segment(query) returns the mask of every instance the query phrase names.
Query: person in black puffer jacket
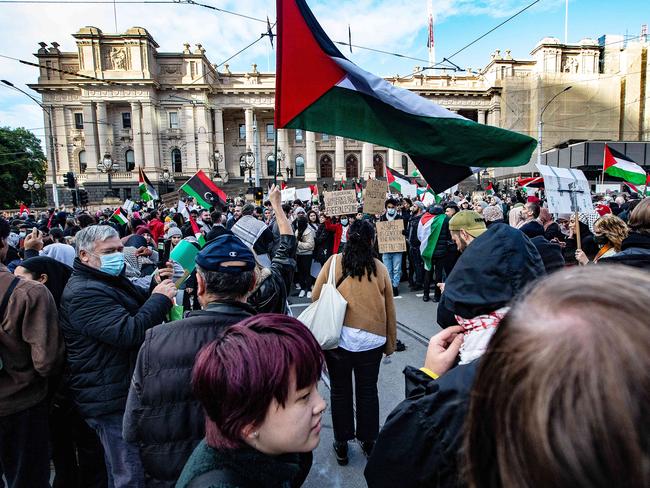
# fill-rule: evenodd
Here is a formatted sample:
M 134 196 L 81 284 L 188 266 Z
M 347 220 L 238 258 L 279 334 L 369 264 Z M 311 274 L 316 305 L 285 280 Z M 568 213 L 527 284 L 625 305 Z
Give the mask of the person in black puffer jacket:
M 213 341 L 228 327 L 257 313 L 246 302 L 246 296 L 254 284 L 255 256 L 238 237 L 228 233 L 214 239 L 197 255 L 197 291 L 202 310 L 192 312 L 184 319 L 160 325 L 148 331 L 139 353 L 126 407 L 123 426 L 124 439 L 137 443 L 144 468 L 147 487 L 173 487 L 190 455 L 205 435 L 205 421 L 202 407 L 191 393 L 191 375 L 196 355 L 203 346 Z
M 67 363 L 66 380 L 74 402 L 85 421 L 97 432 L 104 448 L 108 468 L 109 486 L 141 486 L 144 479 L 137 449 L 122 439 L 122 420 L 131 378 L 139 347 L 144 340 L 146 330 L 162 322 L 170 309 L 177 291 L 171 280 L 165 280 L 154 288 L 149 299 L 147 292 L 134 286 L 124 275 L 123 247 L 117 232 L 111 226 L 90 226 L 76 235 L 77 257 L 74 262 L 73 273 L 63 292 L 60 310 L 60 324 L 67 350 Z M 171 275 L 172 269 L 160 270 L 160 276 Z
M 631 231 L 627 238 L 623 240 L 620 252 L 611 257 L 606 258 L 602 258 L 599 262 L 603 264 L 623 264 L 639 268 L 650 269 L 650 198 L 645 198 L 635 206 L 630 215 L 628 225 Z

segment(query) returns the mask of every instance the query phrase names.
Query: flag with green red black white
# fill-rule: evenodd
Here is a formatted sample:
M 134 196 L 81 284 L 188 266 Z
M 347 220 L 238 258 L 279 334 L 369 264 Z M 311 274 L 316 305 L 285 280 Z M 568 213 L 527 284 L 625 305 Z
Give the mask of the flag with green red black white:
M 226 206 L 227 195 L 213 182 L 209 178 L 201 169 L 196 174 L 180 187 L 181 190 L 196 200 L 197 204 L 206 209 L 218 206 L 222 208 Z

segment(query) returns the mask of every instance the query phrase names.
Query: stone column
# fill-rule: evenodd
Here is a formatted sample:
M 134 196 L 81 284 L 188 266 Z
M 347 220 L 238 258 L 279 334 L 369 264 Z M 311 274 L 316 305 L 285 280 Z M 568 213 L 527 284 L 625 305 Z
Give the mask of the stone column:
M 362 145 L 361 164 L 361 171 L 359 176 L 365 178 L 369 176 L 373 178 L 375 177 L 375 171 L 373 163 L 373 149 L 374 147 L 372 143 L 364 142 Z
M 318 177 L 317 164 L 315 133 L 311 131 L 306 131 L 306 150 L 305 173 L 305 181 L 316 181 Z
M 223 109 L 215 109 L 215 150 L 219 151 L 223 158 L 222 161 L 217 169 L 223 180 L 227 182 L 228 178 L 227 163 L 225 149 L 225 137 L 223 119 Z
M 140 165 L 147 169 L 152 171 L 159 167 L 159 147 L 157 118 L 154 105 L 151 101 L 144 101 L 142 104 L 142 130 L 143 134 L 142 141 L 144 158 Z
M 486 124 L 486 110 L 478 110 L 478 123 L 482 124 Z
M 86 152 L 86 161 L 89 172 L 97 172 L 96 168 L 99 161 L 99 148 L 97 142 L 97 132 L 94 107 L 92 102 L 82 102 L 84 129 L 84 148 Z
M 195 112 L 196 117 L 195 124 L 197 128 L 198 148 L 198 168 L 202 169 L 209 172 L 213 164 L 210 156 L 211 152 L 211 147 L 209 135 L 211 125 L 209 121 L 207 111 L 204 105 L 197 105 Z
M 70 165 L 69 157 L 66 134 L 66 130 L 65 111 L 64 107 L 55 107 L 53 121 L 54 129 L 54 133 L 56 138 L 57 164 L 58 162 L 57 171 L 59 174 L 63 174 L 71 170 Z
M 500 107 L 495 107 L 493 108 L 492 121 L 492 125 L 499 127 L 500 127 L 500 121 L 501 123 L 500 116 Z
M 336 136 L 335 143 L 335 167 L 334 176 L 335 180 L 340 180 L 344 177 L 346 173 L 345 162 L 344 138 L 340 136 Z
M 183 172 L 186 173 L 191 174 L 199 170 L 198 165 L 196 147 L 197 136 L 194 121 L 194 107 L 191 105 L 187 105 L 182 108 L 183 122 L 182 128 L 184 132 L 185 140 L 185 159 L 183 166 Z
M 96 103 L 96 122 L 99 146 L 99 157 L 103 158 L 104 154 L 110 154 L 114 157 L 112 153 L 112 149 L 114 146 L 115 141 L 112 140 L 112 131 L 110 130 L 111 126 L 109 124 L 107 112 L 107 106 L 106 102 L 100 102 L 102 101 Z
M 132 126 L 133 146 L 136 169 L 139 166 L 144 167 L 144 159 L 143 140 L 144 138 L 142 126 L 142 110 L 139 102 L 131 102 L 131 118 Z
M 253 128 L 254 124 L 254 117 L 253 108 L 246 108 L 245 111 L 246 140 L 246 146 L 244 152 L 251 151 L 255 152 L 254 141 L 254 132 Z

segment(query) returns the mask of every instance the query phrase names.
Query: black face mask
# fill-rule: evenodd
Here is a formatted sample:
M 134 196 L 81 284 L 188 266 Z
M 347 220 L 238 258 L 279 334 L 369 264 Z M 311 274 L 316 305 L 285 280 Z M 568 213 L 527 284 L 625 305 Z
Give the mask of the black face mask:
M 609 242 L 608 238 L 604 235 L 600 235 L 594 234 L 593 238 L 596 244 L 601 247 L 609 243 Z

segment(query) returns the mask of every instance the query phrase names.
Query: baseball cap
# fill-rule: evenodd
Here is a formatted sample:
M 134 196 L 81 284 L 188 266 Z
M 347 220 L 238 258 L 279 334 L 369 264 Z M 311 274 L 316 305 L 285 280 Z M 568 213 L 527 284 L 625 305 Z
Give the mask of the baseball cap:
M 488 229 L 482 216 L 476 212 L 467 210 L 459 212 L 452 217 L 449 222 L 449 230 L 458 231 L 462 229 L 464 230 L 474 237 L 478 237 Z
M 223 234 L 210 242 L 204 248 L 196 257 L 196 264 L 204 270 L 234 274 L 252 270 L 255 268 L 256 263 L 254 254 L 242 240 L 233 234 Z M 223 263 L 232 263 L 235 262 L 240 262 L 244 264 L 236 265 L 223 266 Z

